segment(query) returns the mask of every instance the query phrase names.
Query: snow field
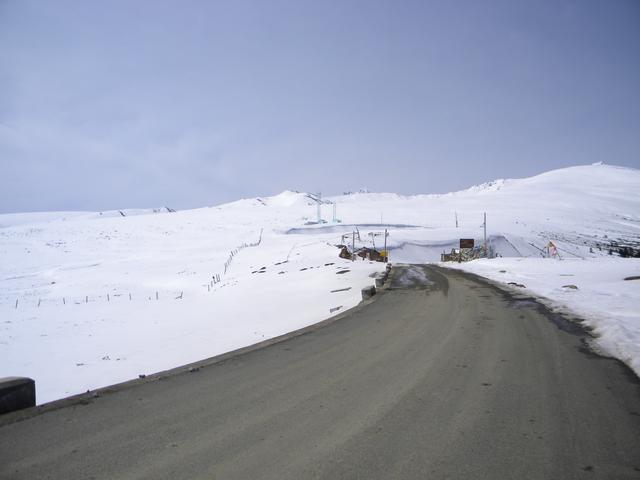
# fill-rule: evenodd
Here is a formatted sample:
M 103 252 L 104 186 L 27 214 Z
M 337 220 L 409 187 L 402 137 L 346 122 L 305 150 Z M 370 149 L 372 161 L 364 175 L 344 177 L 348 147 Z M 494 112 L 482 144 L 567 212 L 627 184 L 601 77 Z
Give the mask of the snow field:
M 341 224 L 307 225 L 316 216 L 316 206 L 304 193 L 284 192 L 273 197 L 246 199 L 223 205 L 171 213 L 165 209 L 104 212 L 73 212 L 0 215 L 0 376 L 24 375 L 35 379 L 40 403 L 200 360 L 313 324 L 358 304 L 362 287 L 373 284 L 372 275 L 384 269 L 384 264 L 339 259 L 336 244 L 351 244 L 354 228 L 361 232 L 355 246 L 383 246 L 383 237 L 367 235 L 387 231 L 391 262 L 421 263 L 436 262 L 462 238 L 482 239 L 482 213 L 487 212 L 487 234 L 493 248 L 502 258 L 452 265 L 501 281 L 524 284 L 529 292 L 586 319 L 600 348 L 640 371 L 640 282 L 621 279 L 638 274 L 638 260 L 608 255 L 608 245 L 615 241 L 640 246 L 640 174 L 638 170 L 601 165 L 560 169 L 527 179 L 495 181 L 452 194 L 404 196 L 391 193 L 362 193 L 333 197 Z M 557 245 L 563 260 L 542 258 L 541 252 L 550 239 Z M 331 218 L 333 205 L 322 205 L 323 218 Z M 562 286 L 574 283 L 577 289 Z
M 17 240 L 3 243 L 3 247 L 20 250 L 29 238 L 30 259 L 36 254 L 42 264 L 15 264 L 7 276 L 3 270 L 0 310 L 0 376 L 23 375 L 35 378 L 40 403 L 196 361 L 262 341 L 317 322 L 354 306 L 360 301 L 360 288 L 373 283 L 370 275 L 383 269 L 385 265 L 366 262 L 350 262 L 336 257 L 339 250 L 323 241 L 304 236 L 264 234 L 260 245 L 237 249 L 233 246 L 258 242 L 260 228 L 242 226 L 221 230 L 217 225 L 206 227 L 184 219 L 179 212 L 162 217 L 161 224 L 139 217 L 131 221 L 123 218 L 77 223 L 66 221 L 41 229 L 21 231 Z M 236 251 L 225 274 L 224 267 L 231 250 Z M 221 278 L 212 285 L 213 272 Z M 16 238 L 5 230 L 5 237 Z M 18 309 L 12 300 L 18 298 Z

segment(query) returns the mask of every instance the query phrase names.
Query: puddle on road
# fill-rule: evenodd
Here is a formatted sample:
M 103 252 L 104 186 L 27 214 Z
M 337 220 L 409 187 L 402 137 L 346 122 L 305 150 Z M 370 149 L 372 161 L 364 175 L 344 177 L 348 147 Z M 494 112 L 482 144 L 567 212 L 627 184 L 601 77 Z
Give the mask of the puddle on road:
M 575 322 L 564 317 L 563 315 L 551 312 L 549 312 L 547 316 L 551 322 L 555 324 L 557 328 L 565 332 L 569 333 L 573 335 L 582 336 L 588 334 L 581 325 Z
M 402 265 L 394 266 L 390 278 L 388 290 L 426 290 L 430 291 L 437 290 L 442 291 L 446 296 L 448 293 L 448 281 L 446 277 L 427 265 Z
M 517 310 L 530 309 L 534 310 L 550 321 L 559 329 L 573 335 L 582 336 L 588 333 L 579 322 L 571 320 L 564 315 L 553 311 L 532 297 L 526 298 L 520 298 L 508 297 L 508 302 L 510 307 Z
M 537 309 L 538 305 L 539 304 L 532 299 L 524 299 L 522 300 L 515 300 L 510 303 L 510 306 L 515 309 L 519 309 L 532 308 Z
M 392 282 L 394 287 L 414 288 L 421 287 L 427 287 L 432 286 L 434 282 L 429 277 L 426 271 L 422 268 L 415 265 L 404 267 L 400 267 L 394 277 Z

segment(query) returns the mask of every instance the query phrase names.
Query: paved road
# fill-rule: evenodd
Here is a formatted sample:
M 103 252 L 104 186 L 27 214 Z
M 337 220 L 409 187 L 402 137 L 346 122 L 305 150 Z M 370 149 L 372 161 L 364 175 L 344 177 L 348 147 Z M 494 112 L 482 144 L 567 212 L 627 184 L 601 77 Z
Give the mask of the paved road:
M 595 356 L 583 347 L 583 334 L 568 323 L 550 315 L 533 302 L 506 294 L 467 275 L 414 265 L 394 270 L 390 289 L 338 321 L 283 342 L 203 368 L 103 394 L 100 398 L 37 415 L 0 427 L 0 478 L 23 479 L 53 478 L 58 479 L 375 479 L 549 479 L 640 478 L 640 384 L 620 363 Z

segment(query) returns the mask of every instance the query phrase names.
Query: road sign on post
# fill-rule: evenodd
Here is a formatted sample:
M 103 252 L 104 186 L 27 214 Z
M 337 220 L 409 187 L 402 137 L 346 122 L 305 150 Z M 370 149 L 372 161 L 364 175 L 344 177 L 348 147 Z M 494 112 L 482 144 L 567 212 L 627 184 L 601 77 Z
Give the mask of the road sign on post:
M 470 249 L 474 248 L 474 239 L 460 239 L 460 249 L 461 249 L 465 248 Z

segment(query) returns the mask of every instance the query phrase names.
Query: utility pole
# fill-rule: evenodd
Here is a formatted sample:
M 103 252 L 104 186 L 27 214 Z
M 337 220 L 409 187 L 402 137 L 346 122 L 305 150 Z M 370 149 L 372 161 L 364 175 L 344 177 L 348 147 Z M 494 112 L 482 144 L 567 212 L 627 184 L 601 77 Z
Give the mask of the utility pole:
M 487 243 L 486 230 L 486 212 L 484 212 L 484 219 L 483 223 L 484 235 L 484 249 L 485 257 L 488 257 Z
M 352 261 L 355 261 L 355 232 L 352 232 Z
M 388 233 L 387 229 L 385 229 L 384 236 L 384 245 L 385 259 L 385 263 L 388 262 L 388 258 L 387 243 L 387 239 Z
M 337 215 L 336 216 L 337 206 L 335 202 L 333 204 L 333 223 L 336 223 Z
M 317 195 L 317 223 L 320 224 L 321 222 L 321 193 L 320 191 Z
M 458 219 L 457 212 L 455 212 L 455 225 L 457 229 L 458 227 Z

